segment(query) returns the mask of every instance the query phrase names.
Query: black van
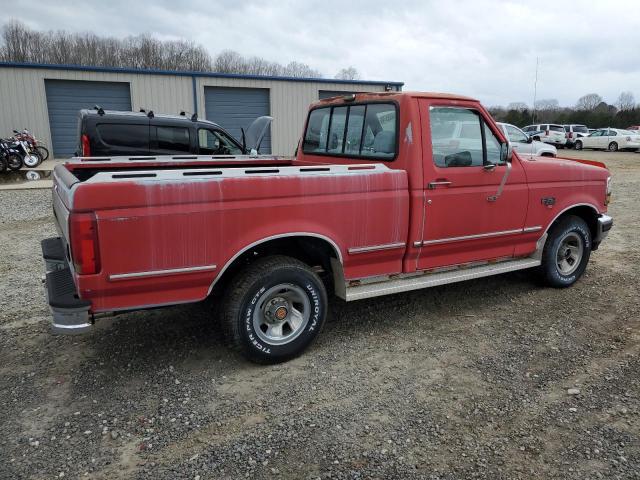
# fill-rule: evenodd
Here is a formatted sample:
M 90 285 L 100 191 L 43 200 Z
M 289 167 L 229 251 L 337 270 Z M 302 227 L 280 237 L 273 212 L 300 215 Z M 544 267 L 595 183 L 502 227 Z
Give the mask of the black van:
M 182 115 L 168 115 L 143 112 L 110 111 L 97 107 L 93 109 L 84 109 L 79 111 L 78 124 L 78 143 L 77 156 L 113 156 L 182 155 L 186 154 L 207 155 L 232 155 L 257 154 L 260 143 L 271 121 L 271 117 L 260 117 L 248 128 L 247 137 L 240 142 L 218 125 L 212 122 Z M 264 127 L 258 139 L 255 132 L 258 127 Z

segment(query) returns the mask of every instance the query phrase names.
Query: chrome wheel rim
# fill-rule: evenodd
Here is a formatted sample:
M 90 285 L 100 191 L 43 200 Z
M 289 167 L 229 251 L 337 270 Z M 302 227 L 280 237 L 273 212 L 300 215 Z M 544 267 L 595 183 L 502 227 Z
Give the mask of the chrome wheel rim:
M 283 283 L 270 288 L 263 293 L 258 299 L 253 314 L 253 327 L 260 340 L 271 345 L 281 345 L 291 342 L 300 335 L 308 323 L 311 312 L 311 304 L 308 297 L 302 288 L 293 284 Z
M 26 155 L 23 160 L 25 165 L 28 167 L 32 167 L 36 166 L 39 162 L 39 158 L 37 156 L 33 155 Z
M 576 271 L 580 264 L 584 253 L 584 246 L 582 238 L 576 232 L 570 232 L 561 239 L 557 252 L 556 257 L 558 271 L 563 275 L 570 275 Z

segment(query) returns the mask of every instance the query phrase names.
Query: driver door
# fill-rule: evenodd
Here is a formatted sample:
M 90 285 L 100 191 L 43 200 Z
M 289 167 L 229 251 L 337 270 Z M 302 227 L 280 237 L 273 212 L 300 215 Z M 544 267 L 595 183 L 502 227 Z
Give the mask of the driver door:
M 515 155 L 510 163 L 504 161 L 502 151 L 506 151 L 506 143 L 497 132 L 492 130 L 492 123 L 478 109 L 435 105 L 426 100 L 421 100 L 420 111 L 423 120 L 422 131 L 425 146 L 423 150 L 424 218 L 420 254 L 416 265 L 419 270 L 443 267 L 513 256 L 516 246 L 521 242 L 528 202 L 528 189 L 523 169 L 519 159 Z

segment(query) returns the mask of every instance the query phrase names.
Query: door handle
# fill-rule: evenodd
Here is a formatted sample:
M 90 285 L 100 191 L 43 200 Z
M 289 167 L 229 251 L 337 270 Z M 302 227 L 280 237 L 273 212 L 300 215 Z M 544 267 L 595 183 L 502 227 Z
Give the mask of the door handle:
M 452 182 L 447 180 L 436 180 L 438 181 L 433 181 L 428 184 L 428 189 L 435 189 L 439 186 L 448 186 L 452 184 Z

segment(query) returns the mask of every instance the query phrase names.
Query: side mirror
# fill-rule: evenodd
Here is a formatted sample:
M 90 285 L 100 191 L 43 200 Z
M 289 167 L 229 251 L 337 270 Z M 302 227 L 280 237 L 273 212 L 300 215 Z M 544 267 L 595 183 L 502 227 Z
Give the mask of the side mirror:
M 511 144 L 509 142 L 501 144 L 500 155 L 501 163 L 510 163 L 512 160 L 513 154 L 513 150 Z

